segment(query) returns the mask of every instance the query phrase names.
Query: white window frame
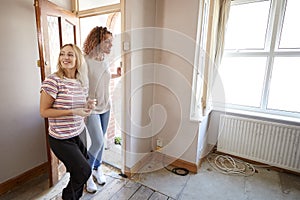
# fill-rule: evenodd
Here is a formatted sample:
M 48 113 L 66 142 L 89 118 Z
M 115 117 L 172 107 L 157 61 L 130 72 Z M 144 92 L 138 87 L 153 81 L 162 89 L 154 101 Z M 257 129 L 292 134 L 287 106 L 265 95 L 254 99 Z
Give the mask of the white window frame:
M 202 105 L 202 101 L 201 99 L 203 94 L 204 74 L 204 70 L 207 57 L 206 54 L 207 38 L 209 17 L 210 1 L 208 0 L 199 0 L 199 9 L 197 29 L 197 33 L 195 46 L 195 55 L 193 73 L 192 94 L 191 98 L 190 117 L 191 121 L 201 121 L 204 115 Z
M 276 56 L 281 56 L 285 57 L 294 56 L 300 56 L 300 49 L 277 49 L 280 39 L 280 32 L 282 25 L 284 17 L 284 11 L 286 6 L 287 0 L 271 0 L 271 3 L 268 27 L 265 44 L 265 49 L 261 50 L 246 50 L 242 49 L 233 51 L 228 50 L 224 50 L 223 57 L 245 57 L 260 56 L 267 57 L 267 70 L 263 87 L 263 92 L 261 100 L 261 104 L 259 108 L 249 107 L 251 106 L 228 105 L 224 105 L 213 103 L 213 109 L 220 110 L 224 110 L 239 113 L 252 113 L 252 115 L 263 116 L 274 115 L 281 119 L 280 116 L 284 117 L 292 118 L 293 121 L 298 121 L 300 113 L 283 111 L 267 109 L 267 105 L 270 85 L 270 81 L 272 70 L 273 65 L 273 61 Z M 248 3 L 251 2 L 257 2 L 265 0 L 233 0 L 231 5 Z

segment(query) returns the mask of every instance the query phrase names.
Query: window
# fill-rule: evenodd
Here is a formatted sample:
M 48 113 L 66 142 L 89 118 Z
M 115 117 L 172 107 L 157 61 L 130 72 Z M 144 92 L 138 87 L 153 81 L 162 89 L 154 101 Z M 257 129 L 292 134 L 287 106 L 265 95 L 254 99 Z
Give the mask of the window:
M 214 86 L 216 91 L 224 90 L 224 96 L 215 95 L 214 102 L 230 108 L 289 116 L 299 116 L 300 112 L 300 95 L 299 91 L 300 79 L 300 33 L 297 20 L 300 19 L 300 0 L 234 0 L 231 4 L 225 39 L 225 48 L 221 65 Z
M 79 10 L 82 11 L 84 10 L 97 8 L 105 6 L 109 6 L 115 4 L 119 4 L 120 2 L 120 0 L 100 0 L 102 1 L 98 0 L 99 1 L 91 0 L 78 0 Z

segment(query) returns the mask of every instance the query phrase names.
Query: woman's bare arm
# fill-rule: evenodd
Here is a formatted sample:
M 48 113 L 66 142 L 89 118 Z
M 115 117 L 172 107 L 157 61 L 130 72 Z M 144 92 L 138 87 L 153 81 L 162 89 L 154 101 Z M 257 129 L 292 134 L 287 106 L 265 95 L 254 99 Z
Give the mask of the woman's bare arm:
M 111 78 L 114 79 L 112 78 L 117 78 L 121 76 L 121 67 L 118 67 L 117 69 L 117 73 L 115 74 L 111 74 Z
M 69 115 L 73 115 L 72 110 L 60 110 L 52 108 L 54 102 L 54 98 L 52 97 L 44 91 L 42 89 L 40 97 L 40 115 L 45 118 L 52 117 L 59 117 Z

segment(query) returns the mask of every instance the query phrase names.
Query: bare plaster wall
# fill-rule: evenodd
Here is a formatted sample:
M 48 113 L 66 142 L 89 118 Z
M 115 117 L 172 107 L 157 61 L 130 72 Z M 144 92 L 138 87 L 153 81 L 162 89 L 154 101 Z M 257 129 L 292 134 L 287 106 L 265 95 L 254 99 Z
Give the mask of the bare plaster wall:
M 127 166 L 131 167 L 143 156 L 156 148 L 156 139 L 161 139 L 163 143 L 162 153 L 193 163 L 197 163 L 197 155 L 199 123 L 190 120 L 191 89 L 193 73 L 193 63 L 195 51 L 195 44 L 197 25 L 198 8 L 199 4 L 198 0 L 191 0 L 188 2 L 180 0 L 127 0 L 126 5 L 125 28 L 126 26 L 125 41 L 130 45 L 130 50 L 125 53 L 129 55 L 126 63 L 126 71 L 129 75 L 126 78 L 126 103 L 128 106 L 128 116 L 125 130 L 130 137 L 127 137 L 126 146 L 127 151 L 126 162 Z
M 151 111 L 153 104 L 153 96 L 154 72 L 153 67 L 154 53 L 152 47 L 154 43 L 154 34 L 147 28 L 155 26 L 155 6 L 156 0 L 126 0 L 125 5 L 125 42 L 129 45 L 129 49 L 125 51 L 126 58 L 125 69 L 126 69 L 125 76 L 126 94 L 125 107 L 126 117 L 125 128 L 124 130 L 127 135 L 126 138 L 126 166 L 131 167 L 136 164 L 136 162 L 142 158 L 152 150 L 152 136 L 153 118 L 151 118 Z
M 126 166 L 131 167 L 144 156 L 156 148 L 156 140 L 161 138 L 163 145 L 162 152 L 167 155 L 193 163 L 197 163 L 198 135 L 199 122 L 191 121 L 190 116 L 191 89 L 193 74 L 193 64 L 196 44 L 195 43 L 197 31 L 197 23 L 199 0 L 190 0 L 188 2 L 181 0 L 127 0 L 125 10 L 126 10 L 125 23 L 126 27 L 125 34 L 125 41 L 131 49 L 126 52 L 126 109 L 128 109 L 128 115 L 126 112 L 126 126 L 125 130 L 128 136 L 126 142 L 126 148 L 128 151 L 126 157 Z
M 0 108 L 1 112 L 0 117 L 0 157 L 1 161 L 0 170 L 0 183 L 4 182 L 46 162 L 47 161 L 45 137 L 44 124 L 43 120 L 39 114 L 39 99 L 40 77 L 40 69 L 35 65 L 38 59 L 37 40 L 33 0 L 2 0 L 0 10 L 0 23 L 1 29 L 0 46 L 0 79 L 1 101 Z
M 155 92 L 154 103 L 164 105 L 167 115 L 167 122 L 157 137 L 162 139 L 164 144 L 164 153 L 171 156 L 193 163 L 197 163 L 197 152 L 199 123 L 190 120 L 190 105 L 191 99 L 194 57 L 196 44 L 197 22 L 199 0 L 193 0 L 186 1 L 178 0 L 159 0 L 157 3 L 156 26 L 163 29 L 156 37 L 156 41 L 160 44 L 160 51 L 156 54 L 155 61 L 165 67 L 156 68 L 155 75 L 156 82 L 162 84 L 155 87 Z

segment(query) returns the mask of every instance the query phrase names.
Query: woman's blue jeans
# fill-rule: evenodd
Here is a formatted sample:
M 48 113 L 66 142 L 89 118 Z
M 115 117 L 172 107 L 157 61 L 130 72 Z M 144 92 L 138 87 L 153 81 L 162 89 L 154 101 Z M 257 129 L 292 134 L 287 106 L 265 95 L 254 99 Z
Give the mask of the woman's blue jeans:
M 98 169 L 102 162 L 102 158 L 104 147 L 104 137 L 106 133 L 108 125 L 110 115 L 110 111 L 108 111 L 102 114 L 92 114 L 88 117 L 87 122 L 87 127 L 90 137 L 91 141 L 91 145 L 88 151 L 89 159 L 88 161 L 92 169 Z

